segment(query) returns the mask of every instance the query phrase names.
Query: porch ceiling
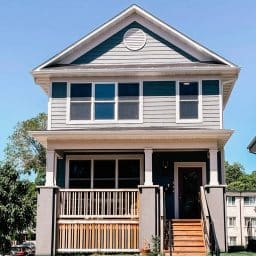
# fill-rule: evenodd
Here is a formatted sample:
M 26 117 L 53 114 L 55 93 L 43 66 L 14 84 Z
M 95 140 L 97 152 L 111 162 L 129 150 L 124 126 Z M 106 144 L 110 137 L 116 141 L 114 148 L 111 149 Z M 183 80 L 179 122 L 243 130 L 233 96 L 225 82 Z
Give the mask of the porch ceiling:
M 232 134 L 233 130 L 220 129 L 216 130 L 162 130 L 158 129 L 152 130 L 153 129 L 119 130 L 107 129 L 109 130 L 67 130 L 35 131 L 31 131 L 30 135 L 42 144 L 49 149 L 141 149 L 145 148 L 166 149 L 184 149 L 188 148 L 193 149 L 222 148 L 228 140 Z

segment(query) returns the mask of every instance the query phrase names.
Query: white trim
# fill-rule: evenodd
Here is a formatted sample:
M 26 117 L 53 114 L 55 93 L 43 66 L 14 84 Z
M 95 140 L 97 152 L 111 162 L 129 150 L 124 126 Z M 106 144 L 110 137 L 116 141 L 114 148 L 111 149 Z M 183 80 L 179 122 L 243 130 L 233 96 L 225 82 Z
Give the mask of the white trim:
M 203 121 L 202 111 L 203 107 L 202 100 L 202 80 L 197 80 L 185 79 L 183 80 L 176 80 L 176 123 L 182 123 L 184 124 L 189 123 L 187 124 L 194 123 L 202 123 Z M 180 83 L 182 83 L 183 82 L 197 82 L 198 84 L 198 118 L 192 119 L 181 119 L 180 116 Z
M 219 112 L 220 118 L 219 116 L 220 120 L 220 129 L 224 128 L 223 127 L 223 87 L 222 80 L 218 80 L 219 82 L 219 102 L 220 114 Z
M 48 91 L 48 108 L 47 123 L 47 130 L 51 130 L 51 121 L 52 117 L 51 119 L 52 107 L 52 83 L 50 83 Z
M 187 168 L 193 167 L 191 168 L 195 167 L 202 168 L 202 185 L 205 185 L 206 183 L 206 163 L 204 162 L 174 162 L 174 196 L 175 214 L 175 218 L 179 218 L 179 184 L 178 169 L 184 167 L 189 167 Z
M 65 188 L 68 189 L 69 187 L 69 164 L 70 160 L 90 160 L 91 164 L 91 172 L 90 177 L 92 178 L 93 176 L 93 182 L 91 179 L 91 189 L 93 189 L 94 185 L 94 160 L 114 160 L 115 162 L 115 187 L 117 190 L 118 186 L 118 160 L 139 160 L 140 162 L 140 182 L 138 183 L 142 184 L 144 175 L 144 165 L 143 161 L 144 157 L 142 152 L 141 154 L 131 154 L 119 155 L 115 154 L 107 155 L 68 155 L 66 158 L 65 179 Z
M 133 123 L 143 123 L 143 81 L 141 80 L 136 80 L 132 79 L 124 82 L 122 80 L 118 81 L 90 81 L 82 80 L 76 81 L 68 80 L 67 83 L 68 93 L 67 91 L 66 116 L 66 124 L 109 124 L 116 123 L 120 124 Z M 89 120 L 70 120 L 71 96 L 70 98 L 71 86 L 72 83 L 77 83 L 75 84 L 82 83 L 80 84 L 85 83 L 91 84 L 92 94 L 91 101 L 90 99 L 91 105 L 91 119 Z M 139 87 L 139 95 L 138 100 L 135 101 L 139 103 L 138 115 L 139 113 L 139 118 L 137 119 L 118 119 L 118 84 L 120 83 L 138 83 Z M 98 84 L 114 84 L 115 86 L 115 93 L 114 100 L 110 101 L 101 101 L 105 103 L 111 102 L 109 103 L 114 103 L 114 119 L 100 119 L 96 120 L 95 117 L 95 104 L 98 102 L 102 102 L 100 101 L 96 101 L 95 98 L 95 85 Z M 83 101 L 86 102 L 90 102 L 88 101 Z M 131 101 L 126 101 L 129 102 Z
M 89 42 L 94 37 L 99 35 L 104 34 L 104 30 L 108 30 L 116 24 L 120 24 L 122 19 L 123 21 L 128 16 L 133 14 L 137 14 L 137 16 L 134 16 L 134 20 L 138 20 L 139 16 L 151 22 L 158 27 L 164 30 L 168 33 L 172 34 L 185 44 L 189 45 L 193 48 L 200 52 L 202 52 L 223 63 L 231 67 L 235 67 L 234 64 L 226 60 L 222 57 L 211 51 L 205 47 L 194 41 L 180 32 L 163 22 L 158 19 L 141 8 L 135 5 L 133 5 L 122 12 L 117 16 L 113 18 L 103 25 L 67 48 L 47 61 L 35 68 L 34 71 L 39 71 L 48 65 L 49 65 L 62 57 L 77 48 L 83 43 L 87 41 Z

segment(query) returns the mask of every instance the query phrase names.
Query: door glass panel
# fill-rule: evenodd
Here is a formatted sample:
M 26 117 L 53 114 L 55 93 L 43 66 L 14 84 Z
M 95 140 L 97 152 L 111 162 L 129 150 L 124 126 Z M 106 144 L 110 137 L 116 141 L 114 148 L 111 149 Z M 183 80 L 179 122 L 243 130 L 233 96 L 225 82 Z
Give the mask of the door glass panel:
M 201 168 L 179 168 L 178 172 L 179 174 L 179 206 L 180 218 L 200 218 L 200 206 L 199 197 L 200 187 L 202 184 L 202 172 Z

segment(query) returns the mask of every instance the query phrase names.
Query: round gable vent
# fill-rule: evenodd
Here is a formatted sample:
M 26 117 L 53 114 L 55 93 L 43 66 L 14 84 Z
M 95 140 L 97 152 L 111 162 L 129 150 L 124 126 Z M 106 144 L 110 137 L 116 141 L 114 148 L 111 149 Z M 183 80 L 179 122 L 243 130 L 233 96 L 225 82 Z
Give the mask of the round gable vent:
M 141 29 L 135 28 L 130 28 L 124 35 L 123 40 L 124 44 L 129 50 L 133 50 L 134 51 L 139 50 L 144 47 L 144 46 L 146 43 L 146 35 Z

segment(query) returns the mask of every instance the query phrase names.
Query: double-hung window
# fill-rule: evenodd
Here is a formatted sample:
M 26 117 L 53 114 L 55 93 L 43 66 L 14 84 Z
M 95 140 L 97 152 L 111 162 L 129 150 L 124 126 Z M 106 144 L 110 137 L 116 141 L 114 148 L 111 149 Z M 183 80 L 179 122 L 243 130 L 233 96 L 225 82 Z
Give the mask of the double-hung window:
M 227 205 L 230 206 L 235 206 L 235 196 L 227 196 Z
M 199 82 L 179 82 L 178 87 L 178 99 L 177 110 L 178 108 L 177 115 L 177 121 L 182 121 L 186 122 L 193 121 L 200 121 L 201 117 L 200 110 L 201 112 L 200 105 L 200 89 Z
M 244 205 L 247 206 L 254 206 L 256 202 L 255 197 L 251 196 L 245 196 L 244 199 Z
M 228 220 L 228 226 L 231 227 L 235 227 L 236 225 L 236 217 L 229 217 Z
M 110 82 L 108 83 L 70 83 L 70 111 L 69 120 L 78 122 L 85 121 L 129 121 L 138 121 L 140 118 L 140 83 L 118 83 Z
M 119 120 L 132 119 L 139 119 L 139 83 L 119 83 L 118 86 L 118 118 Z
M 115 86 L 114 82 L 109 84 L 95 84 L 95 111 L 94 116 L 95 120 L 111 120 L 115 119 Z
M 73 83 L 75 84 L 71 84 L 70 93 L 70 120 L 90 120 L 91 118 L 91 112 L 92 92 L 92 85 L 88 83 L 84 84 L 79 84 Z

